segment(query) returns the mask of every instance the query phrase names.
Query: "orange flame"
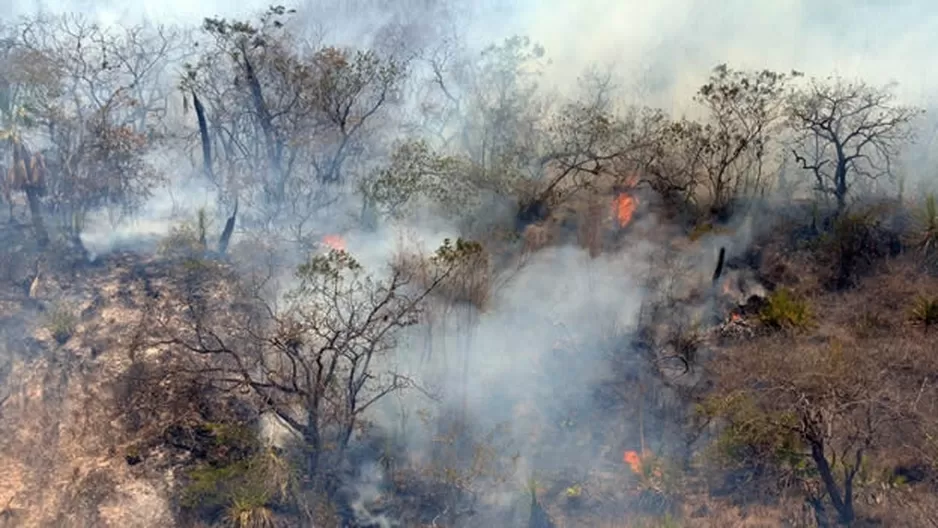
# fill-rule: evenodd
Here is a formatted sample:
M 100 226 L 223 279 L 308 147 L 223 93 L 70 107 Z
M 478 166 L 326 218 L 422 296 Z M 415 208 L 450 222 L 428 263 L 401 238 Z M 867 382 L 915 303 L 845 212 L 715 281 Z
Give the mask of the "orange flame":
M 631 221 L 637 205 L 637 199 L 624 192 L 617 195 L 614 204 L 614 210 L 619 226 L 623 228 L 627 226 Z
M 730 320 L 733 322 L 739 322 L 742 320 L 742 316 L 740 314 L 736 313 L 732 313 L 730 316 Z
M 623 462 L 628 465 L 629 465 L 632 471 L 637 474 L 642 474 L 642 464 L 641 457 L 637 451 L 628 450 L 624 452 L 623 458 Z
M 659 480 L 663 475 L 663 471 L 659 461 L 655 457 L 652 452 L 648 450 L 644 450 L 642 454 L 636 451 L 630 450 L 626 450 L 623 456 L 623 462 L 629 466 L 633 473 L 640 476 L 647 477 L 645 473 L 645 462 L 649 462 L 648 468 L 651 476 Z
M 346 244 L 343 238 L 337 235 L 327 235 L 322 238 L 322 243 L 329 247 L 330 249 L 340 251 L 346 251 Z

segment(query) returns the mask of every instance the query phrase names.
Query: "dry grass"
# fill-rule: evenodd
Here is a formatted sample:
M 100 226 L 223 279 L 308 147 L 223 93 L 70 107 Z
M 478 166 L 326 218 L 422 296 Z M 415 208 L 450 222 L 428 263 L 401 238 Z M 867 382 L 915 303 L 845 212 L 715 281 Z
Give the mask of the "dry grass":
M 889 482 L 896 468 L 932 464 L 938 457 L 923 452 L 926 435 L 936 432 L 935 418 L 938 408 L 932 403 L 938 396 L 928 379 L 938 370 L 938 358 L 934 354 L 938 339 L 915 324 L 909 314 L 917 299 L 938 296 L 938 279 L 923 272 L 917 254 L 878 262 L 873 273 L 861 278 L 853 289 L 834 292 L 820 287 L 819 269 L 804 265 L 810 262 L 810 254 L 795 252 L 786 255 L 780 252 L 767 259 L 763 272 L 774 273 L 775 280 L 809 298 L 815 322 L 810 331 L 795 335 L 778 332 L 768 332 L 755 339 L 727 343 L 718 353 L 722 380 L 744 380 L 755 372 L 771 373 L 774 380 L 793 380 L 801 375 L 827 376 L 810 365 L 829 366 L 831 354 L 841 354 L 845 362 L 843 376 L 871 388 L 871 395 L 881 399 L 884 405 L 903 409 L 904 419 L 880 430 L 877 444 L 869 451 L 868 464 L 873 474 L 857 488 L 857 508 L 861 518 L 873 519 L 885 526 L 931 526 L 928 512 L 936 512 L 928 482 L 914 483 L 904 491 L 880 488 Z M 716 522 L 711 514 L 698 522 L 685 517 L 683 526 L 750 526 L 742 520 L 724 519 Z M 805 526 L 814 526 L 813 521 L 807 518 Z
M 884 263 L 881 271 L 875 275 L 863 279 L 857 288 L 840 293 L 819 296 L 815 301 L 818 314 L 822 315 L 823 327 L 830 332 L 862 337 L 873 336 L 894 338 L 914 332 L 917 338 L 921 333 L 910 320 L 910 312 L 919 296 L 932 297 L 938 296 L 938 277 L 934 277 L 920 271 L 917 259 L 913 256 Z
M 170 406 L 182 404 L 177 410 L 192 408 L 197 402 L 184 393 L 171 398 L 165 389 L 152 399 L 149 406 L 134 408 L 147 384 L 137 379 L 127 384 L 138 397 L 114 389 L 129 371 L 134 343 L 147 306 L 154 301 L 138 272 L 152 265 L 150 271 L 168 286 L 174 274 L 158 269 L 158 263 L 128 256 L 117 256 L 83 272 L 80 282 L 73 284 L 70 276 L 47 275 L 50 297 L 69 299 L 69 339 L 62 345 L 55 335 L 56 328 L 43 317 L 35 317 L 28 335 L 43 349 L 40 358 L 14 364 L 10 379 L 11 396 L 1 405 L 0 428 L 6 432 L 0 440 L 0 460 L 7 471 L 0 485 L 0 507 L 16 511 L 14 526 L 102 526 L 141 527 L 173 524 L 170 505 L 172 461 L 165 453 L 150 453 L 150 463 L 129 465 L 124 455 L 163 433 Z M 137 359 L 151 362 L 161 356 L 142 353 Z M 128 410 L 136 410 L 136 425 L 127 420 L 133 416 Z M 67 293 L 61 283 L 69 281 Z

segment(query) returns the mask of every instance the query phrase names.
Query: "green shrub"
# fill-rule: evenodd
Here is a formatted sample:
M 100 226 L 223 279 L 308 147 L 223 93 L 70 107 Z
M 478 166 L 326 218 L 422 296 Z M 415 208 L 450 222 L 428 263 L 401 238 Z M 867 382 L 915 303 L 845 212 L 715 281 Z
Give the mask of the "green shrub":
M 813 478 L 815 470 L 809 459 L 804 456 L 804 444 L 796 432 L 800 419 L 792 412 L 771 411 L 761 408 L 750 395 L 736 393 L 732 395 L 708 397 L 697 409 L 698 415 L 722 424 L 716 438 L 695 457 L 700 465 L 712 469 L 712 474 L 722 481 L 722 485 L 731 485 L 736 492 L 755 497 L 770 493 L 776 493 L 780 486 L 785 487 L 795 479 Z M 738 488 L 740 482 L 745 482 L 745 490 Z
M 938 298 L 930 298 L 923 296 L 919 296 L 916 300 L 911 310 L 910 316 L 913 321 L 924 326 L 926 333 L 931 326 L 938 324 Z
M 783 329 L 803 329 L 809 327 L 813 322 L 813 313 L 806 300 L 796 297 L 790 290 L 782 288 L 769 295 L 764 306 L 759 315 L 761 322 L 768 327 Z
M 296 477 L 294 468 L 283 456 L 272 449 L 261 447 L 253 431 L 246 427 L 221 424 L 209 424 L 213 437 L 213 444 L 209 459 L 188 472 L 188 481 L 182 492 L 181 503 L 184 508 L 209 513 L 223 511 L 230 526 L 241 528 L 260 528 L 272 525 L 273 517 L 271 506 L 289 501 L 293 496 Z
M 60 345 L 65 343 L 74 333 L 76 329 L 78 321 L 73 309 L 64 305 L 58 305 L 48 315 L 46 325 L 54 340 Z

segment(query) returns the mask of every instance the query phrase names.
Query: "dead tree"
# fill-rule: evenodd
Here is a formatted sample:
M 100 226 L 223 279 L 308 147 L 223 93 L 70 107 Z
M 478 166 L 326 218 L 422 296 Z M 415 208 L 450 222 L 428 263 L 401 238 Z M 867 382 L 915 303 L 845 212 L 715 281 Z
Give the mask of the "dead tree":
M 838 214 L 846 208 L 848 194 L 858 178 L 874 180 L 884 176 L 892 178 L 892 167 L 903 143 L 912 138 L 911 121 L 920 113 L 918 109 L 895 104 L 894 96 L 888 88 L 875 88 L 860 82 L 852 83 L 838 79 L 828 83 L 812 82 L 808 88 L 795 94 L 789 107 L 789 123 L 796 135 L 795 146 L 792 150 L 795 160 L 815 178 L 816 190 L 836 198 Z
M 222 255 L 226 253 L 233 231 L 238 211 L 238 201 L 236 197 L 233 213 L 227 220 L 224 228 L 218 243 L 218 253 Z
M 212 167 L 212 154 L 211 145 L 206 116 L 204 107 L 193 89 L 191 93 L 193 100 L 193 104 L 197 117 L 200 135 L 203 157 L 203 169 L 206 175 L 209 179 L 214 181 L 214 175 Z
M 715 286 L 722 275 L 724 266 L 725 256 L 725 248 L 721 247 L 719 251 L 717 264 L 713 276 L 712 281 Z

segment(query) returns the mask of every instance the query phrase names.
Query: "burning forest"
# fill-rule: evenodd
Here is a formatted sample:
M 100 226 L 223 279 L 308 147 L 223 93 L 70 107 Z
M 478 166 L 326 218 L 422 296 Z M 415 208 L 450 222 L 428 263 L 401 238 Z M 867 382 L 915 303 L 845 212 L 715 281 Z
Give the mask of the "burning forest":
M 330 0 L 177 22 L 16 8 L 18 17 L 0 20 L 0 168 L 4 216 L 0 230 L 0 526 L 425 528 L 528 527 L 927 526 L 938 518 L 938 387 L 934 354 L 938 316 L 938 210 L 934 185 L 938 123 L 906 85 L 832 72 L 837 61 L 779 61 L 690 64 L 669 46 L 648 48 L 663 64 L 643 73 L 600 70 L 601 53 L 552 29 L 560 14 L 574 21 L 596 9 L 485 8 L 442 1 L 394 4 Z M 591 58 L 573 83 L 569 47 Z M 681 0 L 706 32 L 712 12 Z M 749 14 L 787 21 L 775 8 Z M 644 80 L 634 91 L 622 78 Z M 701 58 L 717 52 L 698 43 Z

